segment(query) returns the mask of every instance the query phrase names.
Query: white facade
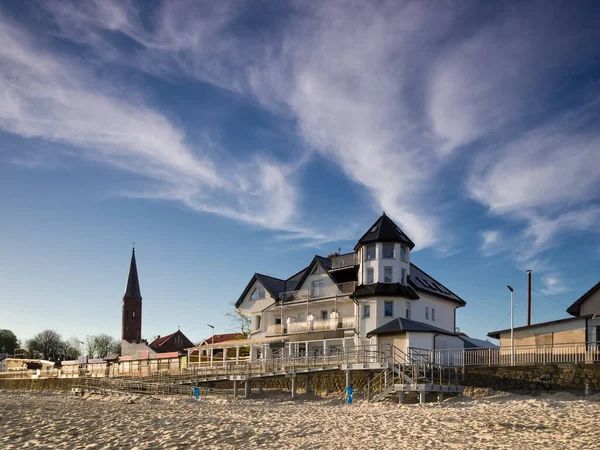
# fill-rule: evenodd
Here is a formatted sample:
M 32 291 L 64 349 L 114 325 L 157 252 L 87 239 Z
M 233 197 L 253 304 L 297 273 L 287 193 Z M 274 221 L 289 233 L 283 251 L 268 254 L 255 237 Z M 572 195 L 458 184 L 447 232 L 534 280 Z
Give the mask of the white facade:
M 315 349 L 328 348 L 327 342 L 331 342 L 331 348 L 350 340 L 357 345 L 366 343 L 379 344 L 394 343 L 400 348 L 416 347 L 429 349 L 438 348 L 462 348 L 463 341 L 455 337 L 455 309 L 464 305 L 463 301 L 418 268 L 413 268 L 416 274 L 411 274 L 410 254 L 412 245 L 403 233 L 384 214 L 368 233 L 376 231 L 386 219 L 387 236 L 394 227 L 399 233 L 397 240 L 375 240 L 370 236 L 358 245 L 354 254 L 332 255 L 332 259 L 316 257 L 306 270 L 287 280 L 277 280 L 278 285 L 288 287 L 287 292 L 270 293 L 257 279 L 247 288 L 243 297 L 238 300 L 238 306 L 241 312 L 252 318 L 252 338 L 283 336 L 291 348 Z M 410 326 L 414 331 L 400 330 L 396 335 L 367 337 L 371 332 L 384 325 L 399 318 L 419 323 L 426 326 Z M 252 293 L 262 287 L 265 293 L 264 297 L 252 299 Z M 437 295 L 430 294 L 427 290 L 437 290 Z

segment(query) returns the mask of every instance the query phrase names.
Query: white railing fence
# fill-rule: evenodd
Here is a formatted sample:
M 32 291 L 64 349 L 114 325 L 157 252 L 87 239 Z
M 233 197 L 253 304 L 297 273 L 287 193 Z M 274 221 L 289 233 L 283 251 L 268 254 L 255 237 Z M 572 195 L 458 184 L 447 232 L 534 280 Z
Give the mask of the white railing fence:
M 452 366 L 501 366 L 543 364 L 582 363 L 600 363 L 600 341 L 591 343 L 583 343 L 539 345 L 515 346 L 513 356 L 512 347 L 464 349 L 430 350 L 414 348 L 409 348 L 409 355 L 415 360 L 432 362 L 436 364 Z

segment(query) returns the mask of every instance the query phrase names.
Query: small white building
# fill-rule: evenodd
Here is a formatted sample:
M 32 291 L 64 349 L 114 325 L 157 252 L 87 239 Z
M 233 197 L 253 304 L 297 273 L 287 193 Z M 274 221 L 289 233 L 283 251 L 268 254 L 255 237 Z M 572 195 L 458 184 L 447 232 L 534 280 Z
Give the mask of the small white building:
M 252 358 L 273 356 L 278 354 L 329 355 L 347 346 L 392 344 L 404 351 L 410 347 L 430 350 L 434 349 L 463 348 L 463 342 L 456 333 L 456 309 L 466 305 L 465 301 L 410 261 L 414 242 L 384 213 L 358 241 L 352 253 L 331 255 L 327 257 L 315 256 L 308 266 L 285 280 L 255 273 L 235 304 L 240 311 L 251 318 L 251 338 L 269 343 L 253 350 L 257 352 Z

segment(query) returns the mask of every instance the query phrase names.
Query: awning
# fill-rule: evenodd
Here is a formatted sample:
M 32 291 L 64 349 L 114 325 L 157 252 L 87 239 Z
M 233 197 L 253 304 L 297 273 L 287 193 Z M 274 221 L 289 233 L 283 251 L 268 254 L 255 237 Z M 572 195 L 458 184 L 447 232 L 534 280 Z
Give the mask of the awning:
M 238 339 L 220 342 L 218 343 L 198 346 L 186 349 L 187 350 L 194 350 L 216 348 L 224 348 L 247 347 L 253 345 L 258 345 L 267 344 L 273 342 L 282 342 L 287 341 L 290 337 L 282 336 L 278 336 L 276 337 L 263 338 L 253 339 Z

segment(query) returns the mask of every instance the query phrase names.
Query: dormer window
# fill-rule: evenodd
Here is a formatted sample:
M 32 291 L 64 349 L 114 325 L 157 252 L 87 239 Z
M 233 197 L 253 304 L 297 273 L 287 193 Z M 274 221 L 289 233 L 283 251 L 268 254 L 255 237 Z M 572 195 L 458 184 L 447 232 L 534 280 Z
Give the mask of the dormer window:
M 372 260 L 376 259 L 376 246 L 377 245 L 374 244 L 366 246 L 365 253 L 365 260 Z
M 387 259 L 394 259 L 394 244 L 384 244 L 382 245 L 383 249 L 383 254 L 382 258 Z
M 262 286 L 258 286 L 258 287 L 254 289 L 251 295 L 251 300 L 255 300 L 265 298 L 265 291 L 263 287 Z

